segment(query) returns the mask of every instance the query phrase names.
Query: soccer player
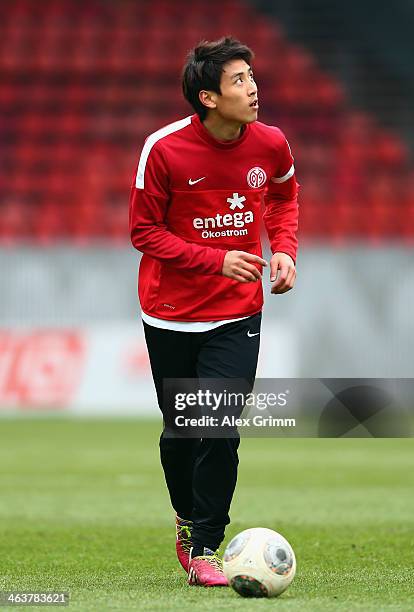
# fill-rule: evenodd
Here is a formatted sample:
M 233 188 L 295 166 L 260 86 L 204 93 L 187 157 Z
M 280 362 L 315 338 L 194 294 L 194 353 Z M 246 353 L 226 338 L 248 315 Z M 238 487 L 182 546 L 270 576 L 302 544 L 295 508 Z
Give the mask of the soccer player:
M 141 152 L 131 192 L 130 205 L 130 229 L 132 245 L 144 254 L 140 263 L 138 289 L 146 341 L 159 404 L 165 419 L 171 410 L 163 395 L 163 378 L 236 378 L 254 382 L 258 357 L 263 296 L 261 282 L 262 268 L 268 264 L 262 257 L 260 238 L 262 200 L 266 208 L 263 216 L 273 255 L 270 260 L 271 293 L 281 294 L 291 289 L 295 283 L 296 237 L 298 212 L 297 192 L 292 153 L 281 129 L 258 122 L 258 91 L 252 68 L 253 51 L 230 36 L 214 42 L 202 42 L 190 52 L 183 71 L 182 84 L 184 96 L 194 109 L 194 114 L 160 129 L 147 138 Z M 188 575 L 188 583 L 211 586 L 227 585 L 217 550 L 222 541 L 237 477 L 239 438 L 182 438 L 160 435 L 160 456 L 172 505 L 176 513 L 176 550 L 179 561 Z

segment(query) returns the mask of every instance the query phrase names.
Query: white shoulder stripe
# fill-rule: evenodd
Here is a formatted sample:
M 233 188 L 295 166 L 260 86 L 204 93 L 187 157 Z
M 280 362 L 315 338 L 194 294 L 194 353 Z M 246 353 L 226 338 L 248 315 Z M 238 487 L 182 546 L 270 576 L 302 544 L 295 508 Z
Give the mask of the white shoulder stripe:
M 162 138 L 183 128 L 191 124 L 191 116 L 190 116 L 170 124 L 158 130 L 149 136 L 146 141 L 142 150 L 138 166 L 136 178 L 136 187 L 143 189 L 144 187 L 144 180 L 146 164 L 151 150 L 155 143 Z
M 274 177 L 271 178 L 271 181 L 275 183 L 282 183 L 286 181 L 292 177 L 295 171 L 295 170 L 293 163 L 289 171 L 283 176 L 278 178 Z

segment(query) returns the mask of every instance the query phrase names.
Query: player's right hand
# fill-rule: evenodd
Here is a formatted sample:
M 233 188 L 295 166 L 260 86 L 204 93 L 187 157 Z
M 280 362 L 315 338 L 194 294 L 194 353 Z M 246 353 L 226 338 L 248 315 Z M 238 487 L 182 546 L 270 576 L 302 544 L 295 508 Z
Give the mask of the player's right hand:
M 262 274 L 256 266 L 267 266 L 267 262 L 259 256 L 242 251 L 233 250 L 226 253 L 223 264 L 222 273 L 224 276 L 242 283 L 255 282 L 262 279 Z

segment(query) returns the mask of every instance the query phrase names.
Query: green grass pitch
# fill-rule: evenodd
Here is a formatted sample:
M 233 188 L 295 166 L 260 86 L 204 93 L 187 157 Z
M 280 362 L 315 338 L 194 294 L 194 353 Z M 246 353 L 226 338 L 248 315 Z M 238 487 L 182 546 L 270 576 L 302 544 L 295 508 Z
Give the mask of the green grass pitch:
M 186 586 L 186 577 L 175 558 L 174 516 L 169 503 L 158 458 L 159 422 L 123 420 L 82 420 L 13 419 L 0 421 L 0 590 L 44 591 L 69 590 L 71 595 L 70 611 L 139 610 L 179 611 L 210 610 L 351 611 L 414 610 L 414 439 L 369 439 L 244 439 L 241 444 L 239 481 L 232 508 L 232 523 L 227 532 L 226 542 L 239 531 L 252 526 L 266 526 L 281 532 L 294 546 L 298 562 L 297 575 L 291 587 L 277 600 L 245 600 L 229 589 L 206 589 Z

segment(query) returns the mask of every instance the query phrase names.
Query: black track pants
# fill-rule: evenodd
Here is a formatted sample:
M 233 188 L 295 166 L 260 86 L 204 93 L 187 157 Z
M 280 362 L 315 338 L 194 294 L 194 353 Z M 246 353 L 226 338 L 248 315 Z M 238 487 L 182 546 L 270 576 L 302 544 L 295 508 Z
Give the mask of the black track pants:
M 167 437 L 160 435 L 160 453 L 166 481 L 173 507 L 180 517 L 194 521 L 193 540 L 195 545 L 208 547 L 215 551 L 224 538 L 225 527 L 230 521 L 228 514 L 237 479 L 238 456 L 237 451 L 240 440 L 236 438 L 209 438 L 195 439 Z M 144 329 L 159 406 L 164 413 L 170 408 L 164 405 L 163 378 L 244 378 L 253 386 L 256 371 L 259 348 L 261 312 L 246 319 L 226 324 L 206 332 L 182 332 L 160 329 L 144 323 Z

